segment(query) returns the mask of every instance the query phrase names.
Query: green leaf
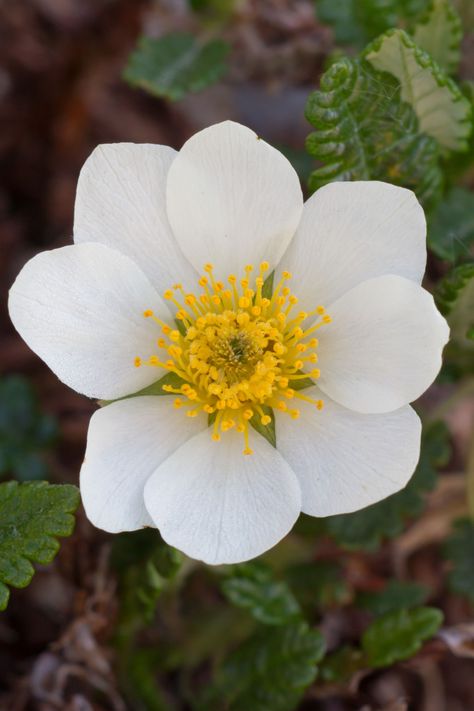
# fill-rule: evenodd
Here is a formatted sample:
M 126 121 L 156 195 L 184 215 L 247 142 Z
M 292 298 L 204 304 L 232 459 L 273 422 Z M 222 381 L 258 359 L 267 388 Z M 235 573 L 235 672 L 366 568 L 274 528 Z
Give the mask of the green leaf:
M 296 597 L 304 608 L 311 612 L 318 608 L 325 609 L 334 605 L 340 605 L 348 601 L 350 594 L 347 584 L 344 579 L 342 569 L 337 563 L 330 561 L 311 561 L 313 562 L 295 564 L 286 570 L 286 577 Z
M 286 582 L 276 580 L 272 571 L 267 565 L 260 561 L 254 561 L 250 563 L 233 566 L 228 577 L 221 583 L 222 590 L 229 601 L 237 606 L 248 610 L 256 620 L 268 625 L 283 625 L 293 621 L 301 615 L 301 611 L 297 602 Z
M 467 519 L 461 519 L 456 522 L 452 534 L 444 544 L 444 555 L 450 561 L 452 568 L 448 575 L 449 586 L 453 592 L 466 597 L 474 604 L 474 523 Z
M 451 341 L 470 350 L 474 348 L 470 333 L 474 325 L 474 262 L 459 266 L 451 271 L 437 286 L 435 294 L 436 303 L 441 312 L 447 316 L 451 331 Z
M 183 556 L 179 551 L 166 544 L 156 529 L 144 529 L 129 533 L 122 533 L 115 537 L 112 550 L 111 561 L 113 567 L 117 570 L 119 577 L 119 592 L 121 599 L 121 614 L 120 627 L 125 627 L 128 635 L 128 624 L 138 624 L 151 622 L 154 616 L 157 602 L 170 580 L 174 578 L 183 562 Z
M 50 485 L 45 482 L 29 482 L 21 484 L 14 482 L 0 483 L 0 610 L 5 609 L 8 599 L 7 585 L 19 588 L 27 587 L 34 573 L 33 562 L 45 565 L 52 561 L 59 549 L 57 538 L 71 535 L 74 527 L 74 513 L 79 504 L 79 492 L 76 487 L 68 485 Z
M 415 517 L 421 513 L 424 504 L 423 493 L 432 489 L 436 481 L 437 473 L 436 469 L 446 464 L 450 457 L 449 434 L 444 423 L 436 422 L 426 429 L 422 438 L 420 460 L 413 476 L 405 489 L 377 503 L 357 512 L 330 517 L 326 519 L 327 530 L 340 545 L 348 549 L 358 549 L 375 550 L 383 538 L 397 536 L 402 530 L 406 519 Z
M 384 589 L 378 592 L 362 592 L 358 594 L 356 601 L 357 605 L 378 616 L 401 609 L 415 607 L 422 604 L 426 599 L 428 591 L 424 586 L 408 581 L 391 580 Z
M 304 621 L 280 627 L 263 628 L 236 650 L 224 663 L 213 686 L 207 691 L 204 702 L 197 708 L 212 711 L 224 707 L 231 711 L 292 711 L 297 705 L 305 690 L 316 678 L 317 664 L 324 655 L 325 645 L 321 634 L 316 630 L 311 630 Z
M 425 51 L 429 53 L 439 66 L 449 74 L 455 74 L 458 68 L 460 57 L 460 49 L 463 32 L 461 19 L 450 0 L 432 0 L 431 6 L 423 17 L 418 22 L 411 33 L 416 44 Z
M 155 96 L 176 100 L 183 98 L 187 93 L 199 91 L 219 80 L 226 71 L 226 64 L 225 60 L 229 50 L 228 44 L 220 40 L 213 40 L 205 44 L 200 44 L 192 35 L 184 33 L 174 33 L 158 38 L 142 37 L 139 41 L 137 49 L 131 54 L 123 76 L 128 83 L 141 88 Z
M 420 607 L 410 610 L 403 609 L 388 613 L 374 621 L 363 634 L 361 642 L 369 667 L 385 667 L 399 661 L 407 659 L 414 655 L 421 647 L 424 642 L 435 634 L 442 623 L 443 615 L 440 610 L 428 607 Z
M 332 65 L 322 77 L 319 91 L 314 92 L 309 96 L 306 108 L 306 118 L 317 130 L 308 136 L 306 144 L 308 152 L 324 164 L 312 173 L 309 182 L 310 190 L 314 190 L 331 181 L 352 180 L 383 180 L 415 190 L 420 200 L 426 203 L 435 202 L 441 194 L 443 175 L 439 164 L 440 150 L 434 138 L 419 133 L 417 116 L 409 105 L 401 101 L 399 82 L 388 74 L 377 73 L 367 62 L 343 58 Z
M 460 187 L 454 187 L 450 191 L 430 216 L 428 228 L 428 246 L 437 256 L 453 263 L 470 256 L 474 243 L 474 193 Z
M 47 467 L 42 455 L 44 450 L 50 447 L 57 438 L 57 428 L 56 421 L 51 417 L 42 413 L 39 407 L 37 398 L 29 382 L 21 376 L 13 375 L 0 379 L 0 474 L 14 474 L 19 480 L 41 479 L 47 477 Z
M 401 22 L 411 20 L 427 7 L 429 0 L 315 0 L 317 17 L 321 22 L 329 24 L 333 27 L 336 41 L 345 44 L 353 44 L 361 47 L 378 35 Z
M 262 405 L 261 408 L 265 416 L 272 418 L 269 423 L 265 425 L 261 423 L 261 415 L 256 412 L 250 420 L 250 424 L 256 432 L 257 432 L 267 440 L 272 446 L 276 448 L 276 430 L 274 413 L 272 408 L 266 405 Z
M 396 29 L 387 32 L 372 43 L 364 52 L 364 56 L 376 70 L 387 72 L 397 78 L 401 87 L 401 99 L 409 104 L 417 115 L 421 131 L 436 139 L 441 146 L 450 151 L 461 151 L 467 149 L 472 126 L 471 105 L 456 85 L 424 51 L 416 45 L 406 32 Z

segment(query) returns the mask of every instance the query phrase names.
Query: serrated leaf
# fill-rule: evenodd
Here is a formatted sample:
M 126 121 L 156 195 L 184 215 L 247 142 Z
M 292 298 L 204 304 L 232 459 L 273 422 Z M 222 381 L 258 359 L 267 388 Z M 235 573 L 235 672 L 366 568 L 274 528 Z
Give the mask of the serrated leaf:
M 29 382 L 21 376 L 13 375 L 0 379 L 0 475 L 9 473 L 15 475 L 19 480 L 43 479 L 47 477 L 47 467 L 42 455 L 43 451 L 53 444 L 58 432 L 56 422 L 53 418 L 41 412 L 37 398 Z
M 143 529 L 138 531 L 127 533 L 122 533 L 115 537 L 112 550 L 111 561 L 119 576 L 119 592 L 121 599 L 121 625 L 132 622 L 141 623 L 149 623 L 153 618 L 158 600 L 169 582 L 177 573 L 183 563 L 183 554 L 170 546 L 163 540 L 156 529 Z
M 438 631 L 443 619 L 443 615 L 441 611 L 435 608 L 425 607 L 421 607 L 409 610 L 404 609 L 388 613 L 374 621 L 364 633 L 361 642 L 369 667 L 385 667 L 399 661 L 407 659 L 414 655 L 421 647 L 424 641 L 432 637 Z
M 430 0 L 316 0 L 315 4 L 317 16 L 321 22 L 329 24 L 333 27 L 336 41 L 345 44 L 354 44 L 361 47 L 381 33 L 403 21 L 410 21 L 427 7 Z
M 173 33 L 159 38 L 142 37 L 139 41 L 137 48 L 131 55 L 124 73 L 124 79 L 133 86 L 140 87 L 155 96 L 178 100 L 184 97 L 187 93 L 199 91 L 217 81 L 226 72 L 226 64 L 225 60 L 229 50 L 228 44 L 220 40 L 213 40 L 201 45 L 192 35 L 184 33 Z
M 424 203 L 435 202 L 441 193 L 443 178 L 439 163 L 440 150 L 434 138 L 419 133 L 418 121 L 413 109 L 400 99 L 400 86 L 396 79 L 387 74 L 378 73 L 366 62 L 344 58 L 332 65 L 322 77 L 319 90 L 309 96 L 306 108 L 306 118 L 317 130 L 308 136 L 306 144 L 308 152 L 324 164 L 312 173 L 309 182 L 310 190 L 314 190 L 331 181 L 352 180 L 382 180 L 413 189 Z
M 444 423 L 436 422 L 426 429 L 422 438 L 420 458 L 416 471 L 405 489 L 379 502 L 357 512 L 330 517 L 326 519 L 327 530 L 340 545 L 348 549 L 359 549 L 374 550 L 381 542 L 383 538 L 396 536 L 402 531 L 405 521 L 420 514 L 423 508 L 423 493 L 432 489 L 436 481 L 437 473 L 436 469 L 446 464 L 450 456 L 449 433 Z
M 8 597 L 7 585 L 19 588 L 25 587 L 29 584 L 34 573 L 33 563 L 47 564 L 51 562 L 59 549 L 57 538 L 71 535 L 74 527 L 74 513 L 79 504 L 79 492 L 76 487 L 69 485 L 50 485 L 45 482 L 29 482 L 21 484 L 14 482 L 0 483 L 0 610 L 5 609 Z
M 356 600 L 356 604 L 366 610 L 378 616 L 399 610 L 419 606 L 426 600 L 428 590 L 425 587 L 413 582 L 407 581 L 391 580 L 382 591 L 374 592 L 363 592 L 359 593 Z
M 474 524 L 468 519 L 460 519 L 455 524 L 452 533 L 444 545 L 444 556 L 451 562 L 452 568 L 448 575 L 449 586 L 453 592 L 466 597 L 474 604 Z
M 197 708 L 215 711 L 221 707 L 233 711 L 292 711 L 296 706 L 304 691 L 316 678 L 317 664 L 324 655 L 325 645 L 321 634 L 316 630 L 311 630 L 304 621 L 293 624 L 260 630 L 231 655 L 224 663 L 213 686 L 208 690 L 203 701 Z
M 431 214 L 428 225 L 428 246 L 438 257 L 454 263 L 469 256 L 474 246 L 474 193 L 460 187 L 454 187 Z
M 436 139 L 443 148 L 452 151 L 467 150 L 467 143 L 472 127 L 471 105 L 454 82 L 448 77 L 427 53 L 417 46 L 404 30 L 395 29 L 387 32 L 372 43 L 364 52 L 364 57 L 378 71 L 387 72 L 397 78 L 401 87 L 401 99 L 409 104 L 416 113 L 421 131 Z
M 474 262 L 454 268 L 437 286 L 435 294 L 436 302 L 441 312 L 448 317 L 448 321 L 451 331 L 451 341 L 470 350 L 474 348 L 474 344 L 470 336 L 470 332 L 474 326 Z
M 283 581 L 276 580 L 272 571 L 267 565 L 260 561 L 233 566 L 228 577 L 223 580 L 221 587 L 228 600 L 235 605 L 248 610 L 257 621 L 269 625 L 278 625 L 287 624 L 301 616 L 301 611 L 296 600 L 287 584 Z
M 460 49 L 463 32 L 461 19 L 450 0 L 432 0 L 429 10 L 418 22 L 411 33 L 416 44 L 431 55 L 441 68 L 449 74 L 455 74 L 458 68 L 460 57 Z
M 317 608 L 325 609 L 334 605 L 341 605 L 349 599 L 350 593 L 341 568 L 337 563 L 330 561 L 313 561 L 309 563 L 302 563 L 291 566 L 286 572 L 286 577 L 297 598 L 303 607 L 312 612 Z

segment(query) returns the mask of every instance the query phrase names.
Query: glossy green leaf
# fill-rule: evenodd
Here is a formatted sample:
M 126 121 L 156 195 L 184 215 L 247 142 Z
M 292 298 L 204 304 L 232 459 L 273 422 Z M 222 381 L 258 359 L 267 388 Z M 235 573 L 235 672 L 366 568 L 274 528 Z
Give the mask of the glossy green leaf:
M 437 256 L 453 263 L 469 258 L 474 247 L 474 193 L 463 188 L 454 187 L 446 196 L 430 216 L 428 223 L 428 246 Z
M 420 458 L 416 471 L 405 489 L 371 506 L 353 513 L 330 517 L 326 521 L 328 532 L 336 539 L 339 544 L 348 549 L 360 549 L 374 550 L 385 537 L 394 537 L 402 531 L 405 521 L 420 514 L 424 506 L 423 494 L 432 489 L 436 481 L 437 469 L 446 464 L 450 456 L 449 433 L 444 423 L 438 422 L 427 428 L 423 435 Z
M 139 40 L 137 48 L 131 55 L 124 73 L 124 78 L 129 84 L 143 89 L 155 96 L 178 100 L 190 92 L 199 91 L 219 80 L 226 71 L 226 59 L 229 49 L 228 44 L 221 40 L 212 40 L 204 44 L 188 33 L 173 33 L 159 38 L 143 37 Z
M 428 10 L 418 22 L 411 33 L 416 44 L 431 55 L 441 68 L 449 74 L 455 74 L 458 68 L 460 57 L 460 49 L 463 32 L 461 19 L 450 0 L 433 0 Z
M 464 596 L 474 603 L 474 523 L 467 519 L 461 519 L 455 523 L 452 533 L 444 545 L 444 554 L 451 565 L 451 569 L 448 575 L 449 586 L 453 592 Z
M 453 81 L 441 69 L 428 54 L 415 44 L 406 32 L 393 28 L 377 39 L 364 51 L 364 56 L 376 70 L 392 74 L 401 84 L 401 99 L 409 104 L 416 113 L 421 131 L 437 140 L 442 147 L 451 151 L 467 150 L 467 143 L 472 127 L 472 114 L 470 104 Z
M 50 485 L 45 482 L 28 482 L 21 484 L 14 482 L 0 483 L 0 610 L 5 609 L 8 599 L 8 586 L 23 588 L 29 584 L 34 573 L 33 563 L 47 564 L 52 561 L 59 549 L 57 538 L 71 535 L 74 527 L 74 513 L 79 504 L 79 492 L 76 487 L 68 485 Z
M 229 575 L 222 583 L 222 590 L 230 602 L 237 606 L 248 610 L 256 620 L 268 625 L 279 625 L 286 624 L 301 616 L 301 612 L 299 606 L 294 596 L 286 583 L 276 579 L 271 569 L 261 561 L 254 561 L 249 563 L 233 566 Z
M 322 165 L 313 172 L 309 180 L 310 190 L 314 190 L 331 181 L 352 180 L 382 180 L 413 189 L 426 205 L 436 202 L 442 191 L 443 177 L 439 162 L 441 149 L 432 137 L 420 134 L 417 118 L 412 108 L 400 99 L 400 85 L 394 77 L 374 71 L 367 62 L 343 58 L 333 64 L 321 78 L 320 89 L 309 96 L 306 108 L 306 117 L 316 130 L 307 137 L 306 148 Z
M 297 705 L 304 691 L 316 678 L 317 664 L 324 655 L 325 645 L 321 634 L 316 630 L 310 629 L 304 621 L 273 628 L 266 627 L 260 630 L 226 659 L 219 672 L 214 683 L 207 691 L 202 701 L 198 706 L 199 711 L 217 711 L 221 709 L 234 711 L 292 711 Z
M 358 606 L 378 616 L 405 608 L 415 607 L 425 602 L 428 590 L 423 586 L 413 582 L 407 581 L 392 580 L 381 591 L 375 592 L 362 592 L 357 596 L 356 603 Z
M 441 611 L 435 608 L 425 607 L 420 607 L 409 610 L 404 609 L 390 612 L 375 620 L 364 633 L 361 640 L 362 648 L 366 656 L 367 662 L 370 667 L 382 667 L 389 666 L 396 662 L 410 658 L 421 648 L 422 644 L 436 633 L 442 623 L 443 615 Z

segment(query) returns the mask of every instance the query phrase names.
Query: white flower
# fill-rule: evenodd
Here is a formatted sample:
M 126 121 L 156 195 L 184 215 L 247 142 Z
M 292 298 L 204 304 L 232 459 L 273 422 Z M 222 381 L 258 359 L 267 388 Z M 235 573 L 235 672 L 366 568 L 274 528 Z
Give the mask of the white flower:
M 87 515 L 97 527 L 113 532 L 157 526 L 165 540 L 189 555 L 213 564 L 243 561 L 268 550 L 290 530 L 301 511 L 318 517 L 357 510 L 400 490 L 409 480 L 419 457 L 420 421 L 408 403 L 419 397 L 437 375 L 449 328 L 421 284 L 426 258 L 424 213 L 411 191 L 380 182 L 331 183 L 317 192 L 304 205 L 297 175 L 282 155 L 243 126 L 227 121 L 192 136 L 179 153 L 164 146 L 123 144 L 98 146 L 80 174 L 76 203 L 74 245 L 39 254 L 26 264 L 11 289 L 9 305 L 12 321 L 26 342 L 66 384 L 87 396 L 111 401 L 141 390 L 171 371 L 183 378 L 166 396 L 142 396 L 120 400 L 97 411 L 92 417 L 81 475 L 82 496 Z M 250 417 L 268 423 L 268 405 L 275 413 L 277 448 L 248 424 Z M 296 391 L 302 371 L 309 374 L 318 385 Z M 272 297 L 262 296 L 262 283 L 275 270 Z

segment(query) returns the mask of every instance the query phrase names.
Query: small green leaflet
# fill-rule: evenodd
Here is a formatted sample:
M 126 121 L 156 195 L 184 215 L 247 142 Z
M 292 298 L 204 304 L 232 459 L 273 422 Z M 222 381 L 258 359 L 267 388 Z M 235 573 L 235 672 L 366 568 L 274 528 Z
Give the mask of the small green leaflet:
M 442 69 L 449 74 L 455 74 L 458 68 L 460 57 L 460 49 L 463 32 L 461 19 L 450 0 L 433 0 L 427 12 L 418 22 L 411 33 L 415 42 L 420 48 L 429 53 Z
M 409 610 L 403 609 L 387 613 L 373 622 L 362 636 L 362 648 L 366 656 L 367 662 L 370 667 L 382 667 L 389 666 L 395 662 L 410 658 L 420 649 L 424 641 L 432 637 L 438 631 L 443 619 L 443 615 L 441 611 L 435 608 L 427 607 L 420 607 Z
M 453 263 L 470 257 L 474 243 L 474 194 L 470 191 L 460 187 L 454 187 L 447 194 L 430 216 L 428 224 L 428 247 L 440 258 Z
M 384 589 L 378 592 L 362 592 L 357 596 L 356 603 L 358 606 L 378 616 L 405 608 L 415 607 L 422 604 L 426 599 L 428 591 L 425 587 L 416 583 L 408 581 L 391 580 Z
M 221 585 L 222 591 L 230 602 L 237 606 L 248 610 L 257 621 L 269 625 L 283 625 L 293 621 L 301 616 L 301 610 L 286 582 L 277 580 L 272 571 L 265 563 L 259 560 L 231 567 L 230 573 L 223 581 Z
M 74 513 L 80 501 L 78 488 L 70 485 L 50 485 L 45 482 L 28 482 L 21 484 L 14 482 L 0 483 L 0 610 L 5 610 L 10 595 L 7 585 L 19 588 L 27 587 L 34 573 L 33 562 L 45 565 L 52 561 L 59 549 L 57 538 L 71 535 L 74 527 Z
M 427 53 L 417 46 L 404 30 L 392 29 L 377 39 L 364 50 L 363 56 L 376 70 L 390 73 L 397 78 L 401 86 L 401 98 L 409 104 L 416 113 L 421 131 L 436 139 L 441 146 L 450 151 L 462 151 L 467 150 L 472 118 L 470 104 L 453 81 L 441 69 Z
M 278 627 L 265 627 L 258 630 L 254 636 L 245 642 L 227 658 L 218 673 L 214 684 L 207 689 L 204 697 L 197 707 L 201 711 L 216 711 L 224 708 L 229 711 L 294 711 L 305 690 L 317 676 L 317 664 L 323 657 L 325 650 L 324 640 L 319 631 L 310 628 L 303 621 Z
M 131 55 L 123 75 L 125 80 L 130 84 L 144 89 L 154 96 L 165 97 L 174 101 L 181 99 L 188 93 L 199 91 L 219 80 L 227 69 L 225 60 L 230 48 L 227 43 L 218 39 L 202 44 L 190 34 L 182 33 L 173 33 L 159 38 L 141 37 L 136 49 Z

